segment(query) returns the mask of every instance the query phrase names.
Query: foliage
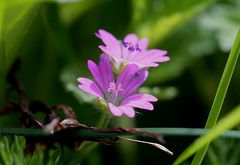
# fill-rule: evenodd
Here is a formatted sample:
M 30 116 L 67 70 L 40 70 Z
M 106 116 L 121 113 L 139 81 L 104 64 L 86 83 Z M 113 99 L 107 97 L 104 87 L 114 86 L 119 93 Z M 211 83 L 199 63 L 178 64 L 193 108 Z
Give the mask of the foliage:
M 39 150 L 36 151 L 33 155 L 25 156 L 24 151 L 25 145 L 25 141 L 23 137 L 16 137 L 16 136 L 13 138 L 5 137 L 1 137 L 0 143 L 1 149 L 0 158 L 1 164 L 9 165 L 13 164 L 17 164 L 22 165 L 27 164 L 31 165 L 35 164 L 40 165 L 44 164 L 43 161 L 44 153 Z M 53 163 L 53 161 L 51 160 L 47 160 L 50 161 L 46 164 Z
M 111 0 L 12 0 L 6 1 L 0 0 L 0 107 L 5 106 L 6 102 L 5 92 L 8 87 L 5 78 L 8 69 L 16 58 L 21 57 L 23 64 L 18 77 L 25 86 L 28 97 L 34 100 L 41 100 L 49 105 L 53 105 L 61 103 L 70 105 L 76 113 L 80 122 L 92 126 L 96 126 L 101 113 L 95 105 L 95 99 L 77 89 L 76 79 L 81 76 L 90 76 L 86 66 L 87 59 L 97 60 L 100 52 L 97 47 L 100 43 L 94 34 L 98 29 L 103 28 L 109 31 L 119 38 L 123 37 L 128 33 L 136 33 L 140 36 L 149 38 L 151 48 L 155 47 L 168 50 L 171 61 L 149 71 L 149 78 L 141 90 L 157 96 L 160 101 L 156 104 L 153 112 L 139 111 L 135 120 L 124 119 L 119 120 L 112 118 L 110 122 L 111 127 L 184 127 L 189 128 L 204 127 L 212 102 L 230 50 L 240 25 L 240 17 L 239 13 L 240 5 L 239 0 L 201 0 L 197 1 L 187 0 L 180 1 L 174 0 L 123 0 L 119 1 Z M 37 151 L 33 156 L 25 158 L 23 150 L 25 143 L 22 137 L 17 138 L 1 137 L 1 164 L 10 164 L 16 161 L 20 164 L 31 164 L 31 162 L 46 164 L 60 164 L 64 162 L 75 164 L 81 162 L 85 164 L 141 164 L 161 162 L 161 164 L 171 164 L 195 138 L 189 137 L 184 139 L 178 136 L 171 137 L 169 132 L 166 136 L 167 147 L 173 150 L 175 156 L 171 157 L 160 153 L 156 150 L 142 146 L 123 144 L 123 148 L 117 147 L 100 147 L 88 152 L 84 150 L 77 152 L 61 148 L 47 152 Z M 239 155 L 239 143 L 233 139 L 222 138 L 212 142 L 203 163 L 208 164 L 220 164 L 226 162 L 233 165 L 240 163 L 239 157 L 234 155 Z M 237 63 L 228 92 L 224 100 L 220 117 L 226 121 L 233 120 L 223 116 L 231 111 L 240 102 L 239 83 L 239 77 L 235 76 L 240 72 L 239 62 Z M 17 113 L 6 116 L 0 116 L 0 127 L 19 127 Z M 213 132 L 199 138 L 211 136 L 217 138 L 219 134 L 214 133 L 214 128 Z M 230 149 L 234 152 L 232 156 L 225 156 Z M 186 130 L 180 130 L 184 134 L 188 137 Z M 224 127 L 216 125 L 220 128 L 223 132 Z M 127 152 L 126 145 L 131 149 Z M 196 151 L 192 147 L 191 152 Z M 213 115 L 217 119 L 218 115 Z

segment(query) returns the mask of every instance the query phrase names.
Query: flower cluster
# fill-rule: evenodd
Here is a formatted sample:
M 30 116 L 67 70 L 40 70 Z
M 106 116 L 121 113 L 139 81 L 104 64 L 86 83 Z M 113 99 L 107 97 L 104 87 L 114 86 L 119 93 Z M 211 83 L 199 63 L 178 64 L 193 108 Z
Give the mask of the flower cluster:
M 146 38 L 140 39 L 134 34 L 130 34 L 125 37 L 123 41 L 117 40 L 113 35 L 108 32 L 104 30 L 99 30 L 96 36 L 106 45 L 98 47 L 104 52 L 100 57 L 99 63 L 97 64 L 91 60 L 88 60 L 88 67 L 95 81 L 82 77 L 78 78 L 79 86 L 80 89 L 90 94 L 95 96 L 104 102 L 106 106 L 110 111 L 112 115 L 116 116 L 120 116 L 125 115 L 129 117 L 134 117 L 135 113 L 134 108 L 139 108 L 149 110 L 154 110 L 153 106 L 151 102 L 156 102 L 157 98 L 149 94 L 136 94 L 137 89 L 141 86 L 148 77 L 148 73 L 147 69 L 150 67 L 157 67 L 159 62 L 165 62 L 169 60 L 169 58 L 166 51 L 164 50 L 155 49 L 147 50 L 148 41 Z M 118 75 L 114 75 L 114 69 L 118 71 Z

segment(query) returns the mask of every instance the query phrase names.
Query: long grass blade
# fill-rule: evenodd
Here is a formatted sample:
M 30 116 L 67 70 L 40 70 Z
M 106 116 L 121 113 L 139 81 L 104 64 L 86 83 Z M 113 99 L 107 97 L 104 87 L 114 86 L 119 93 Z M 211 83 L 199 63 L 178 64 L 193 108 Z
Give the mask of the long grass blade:
M 180 164 L 191 156 L 197 151 L 208 144 L 215 139 L 221 135 L 226 131 L 236 126 L 240 123 L 240 106 L 238 106 L 226 116 L 219 121 L 214 128 L 211 129 L 207 134 L 200 137 L 183 152 L 177 159 L 173 164 L 173 165 L 177 165 Z M 201 164 L 200 162 L 199 164 Z
M 216 93 L 209 116 L 208 117 L 205 127 L 209 129 L 213 127 L 216 123 L 220 113 L 229 85 L 237 62 L 240 51 L 240 30 L 239 30 L 228 59 L 226 66 Z M 206 153 L 208 148 L 208 143 L 204 148 L 197 152 L 192 162 L 192 165 L 196 165 L 201 164 L 202 161 Z

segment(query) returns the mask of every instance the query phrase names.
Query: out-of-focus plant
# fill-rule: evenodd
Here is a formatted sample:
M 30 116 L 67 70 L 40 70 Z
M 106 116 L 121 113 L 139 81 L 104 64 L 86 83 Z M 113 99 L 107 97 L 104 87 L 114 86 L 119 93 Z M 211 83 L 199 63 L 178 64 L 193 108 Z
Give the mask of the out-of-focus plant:
M 227 55 L 232 46 L 233 40 L 240 25 L 240 19 L 239 14 L 240 4 L 238 0 L 202 0 L 198 1 L 184 0 L 180 2 L 176 0 L 134 0 L 130 1 L 98 0 L 14 0 L 6 1 L 2 0 L 0 4 L 0 107 L 6 104 L 4 93 L 8 86 L 5 81 L 6 73 L 13 61 L 20 56 L 23 60 L 23 67 L 19 76 L 25 85 L 28 96 L 32 99 L 39 99 L 49 105 L 54 105 L 60 102 L 70 105 L 76 110 L 77 117 L 81 122 L 90 125 L 96 125 L 101 112 L 96 110 L 94 98 L 78 89 L 76 80 L 77 76 L 88 77 L 89 73 L 86 66 L 86 61 L 90 58 L 96 60 L 100 52 L 96 48 L 98 44 L 93 33 L 102 28 L 112 32 L 118 38 L 123 38 L 126 33 L 136 33 L 141 37 L 148 37 L 150 41 L 150 48 L 157 47 L 168 50 L 171 61 L 165 64 L 160 64 L 160 68 L 149 69 L 149 78 L 140 91 L 155 95 L 161 101 L 153 106 L 160 107 L 152 114 L 142 113 L 152 116 L 148 119 L 137 113 L 137 122 L 124 118 L 120 121 L 111 122 L 110 126 L 126 125 L 131 126 L 138 125 L 145 126 L 149 121 L 152 125 L 185 126 L 190 127 L 201 126 L 204 122 L 204 117 L 208 114 L 207 110 L 213 98 Z M 64 150 L 55 153 L 61 161 L 68 160 L 64 155 L 73 155 L 75 164 L 80 161 L 85 163 L 94 164 L 104 161 L 100 156 L 105 154 L 100 150 L 96 149 L 89 152 L 82 152 L 78 153 Z M 229 157 L 224 157 L 224 151 L 220 153 L 217 148 L 231 148 L 224 140 L 220 139 L 213 143 L 208 152 L 208 157 L 204 161 L 208 164 L 212 162 L 232 162 L 238 165 L 239 161 L 235 156 Z M 223 115 L 236 105 L 240 96 L 236 89 L 239 83 L 239 79 L 235 76 L 230 87 L 229 97 L 226 97 L 226 103 L 223 109 Z M 138 154 L 135 145 L 129 153 L 122 159 L 121 163 L 130 164 L 136 163 L 137 157 L 141 163 L 144 151 Z M 17 112 L 7 116 L 0 116 L 0 127 L 11 126 L 15 127 L 20 124 L 14 119 L 18 117 Z M 185 139 L 169 139 L 167 144 L 176 150 L 176 156 L 187 146 Z M 187 135 L 192 129 L 183 130 L 179 129 L 174 130 L 169 128 L 163 129 L 158 130 L 165 131 L 166 135 L 178 134 L 178 133 Z M 156 162 L 154 158 L 150 160 L 156 153 L 148 152 L 149 156 L 144 157 L 148 163 L 152 161 Z M 167 158 L 161 157 L 165 162 L 173 162 Z M 235 72 L 239 73 L 239 68 L 237 64 Z M 192 107 L 189 103 L 195 104 Z M 17 97 L 13 93 L 13 98 Z M 76 159 L 81 154 L 81 158 Z M 131 146 L 127 144 L 122 146 Z

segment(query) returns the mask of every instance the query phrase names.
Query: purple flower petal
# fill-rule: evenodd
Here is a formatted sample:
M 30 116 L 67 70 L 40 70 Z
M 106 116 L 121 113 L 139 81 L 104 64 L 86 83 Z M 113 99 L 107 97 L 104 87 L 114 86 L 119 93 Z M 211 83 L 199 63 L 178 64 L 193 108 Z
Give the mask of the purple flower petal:
M 139 47 L 141 50 L 145 50 L 147 48 L 148 44 L 148 39 L 147 38 L 143 38 L 139 40 Z
M 124 39 L 122 43 L 115 38 L 112 34 L 104 30 L 99 30 L 96 36 L 102 40 L 105 45 L 106 46 L 99 46 L 99 47 L 104 53 L 108 55 L 113 59 L 116 64 L 114 65 L 118 68 L 120 67 L 122 63 L 133 64 L 135 64 L 140 68 L 155 67 L 159 65 L 158 63 L 161 62 L 165 62 L 170 60 L 170 59 L 167 55 L 167 51 L 156 49 L 146 50 L 148 44 L 148 40 L 146 38 L 138 39 L 137 35 L 133 34 L 128 34 Z
M 127 104 L 128 102 L 135 101 L 143 101 L 152 102 L 156 102 L 158 99 L 152 95 L 148 94 L 134 94 L 130 96 L 128 96 L 128 97 L 124 99 L 122 104 Z
M 131 118 L 133 118 L 135 116 L 135 112 L 133 108 L 128 106 L 119 106 L 120 110 L 126 115 Z
M 138 66 L 138 63 L 135 63 L 135 60 L 132 59 L 136 59 L 134 58 L 141 56 L 141 52 L 137 51 L 128 51 L 127 49 L 123 49 L 122 51 L 123 55 L 123 59 L 130 64 L 134 64 Z
M 111 103 L 107 104 L 109 105 L 110 112 L 115 116 L 122 116 L 123 114 L 123 113 L 119 107 L 117 107 Z
M 137 66 L 138 65 L 132 64 L 131 64 L 126 67 L 124 69 L 120 74 L 118 77 L 117 82 L 116 80 L 116 84 L 121 84 L 121 85 L 123 88 L 124 89 L 128 84 L 134 74 L 139 70 Z
M 155 55 L 162 56 L 167 55 L 167 51 L 166 50 L 154 49 L 150 49 L 152 50 L 148 50 L 147 53 L 149 56 L 154 56 Z
M 110 61 L 107 57 L 106 55 L 101 55 L 100 57 L 99 68 L 102 78 L 102 83 L 103 81 L 105 88 L 106 86 L 106 90 L 108 88 L 110 83 L 114 81 L 114 75 L 111 62 Z
M 154 109 L 153 105 L 149 102 L 140 100 L 135 100 L 137 101 L 132 101 L 126 104 L 125 105 L 133 107 L 138 108 L 149 110 L 153 110 Z
M 129 63 L 134 63 L 138 65 L 138 66 L 143 68 L 146 67 L 154 67 L 158 66 L 158 63 L 156 62 L 165 62 L 171 59 L 167 56 L 164 55 L 167 55 L 167 51 L 160 50 L 156 49 L 151 49 L 153 50 L 146 51 L 141 53 L 137 55 L 136 55 L 130 59 L 129 58 Z
M 99 45 L 101 46 L 97 46 L 106 54 L 111 55 L 112 54 L 112 50 L 107 48 L 108 47 L 106 47 L 102 45 Z
M 90 71 L 92 75 L 96 81 L 98 85 L 102 88 L 104 92 L 107 90 L 104 84 L 101 73 L 99 69 L 98 65 L 91 60 L 88 60 L 88 68 Z
M 136 73 L 132 78 L 127 87 L 124 89 L 123 96 L 126 97 L 130 95 L 136 91 L 143 83 L 146 79 L 147 75 L 147 71 L 145 70 L 141 70 L 137 72 Z
M 96 84 L 96 83 L 89 79 L 80 77 L 79 79 L 78 77 L 78 82 L 81 83 L 78 87 L 84 91 L 95 96 L 103 98 L 103 95 L 101 91 L 97 85 Z
M 128 61 L 129 56 L 130 58 L 130 53 L 131 53 L 133 52 L 129 52 L 128 48 L 122 48 L 122 59 L 126 61 L 127 63 Z
M 103 46 L 99 46 L 100 49 L 104 52 L 110 56 L 112 56 L 114 58 L 120 58 L 121 56 L 121 47 L 119 41 L 110 33 L 104 30 L 100 29 L 96 35 L 98 38 L 102 40 L 102 41 L 105 45 L 105 47 Z
M 117 80 L 116 84 L 121 84 L 123 90 L 120 94 L 123 98 L 128 96 L 130 95 L 138 89 L 146 79 L 148 72 L 145 70 L 139 70 L 137 66 L 133 64 L 130 64 L 121 72 Z
M 124 42 L 127 43 L 129 43 L 133 45 L 139 44 L 138 43 L 138 37 L 134 34 L 129 34 L 124 38 Z
M 153 105 L 149 102 L 153 102 L 157 101 L 157 98 L 149 94 L 134 94 L 124 99 L 122 103 L 122 106 L 131 106 L 137 108 L 145 109 L 149 110 L 153 110 L 154 109 Z
M 167 56 L 165 55 L 167 55 L 167 51 L 163 50 L 154 49 L 150 50 L 146 52 L 146 56 L 150 58 L 147 58 L 146 60 L 154 62 L 165 62 L 171 59 Z
M 157 62 L 161 62 L 165 61 L 162 59 L 165 59 L 167 57 L 167 59 L 171 59 L 167 56 L 164 56 L 167 55 L 167 51 L 159 50 L 153 49 L 155 50 L 152 50 L 146 51 L 139 56 L 137 56 L 139 57 L 135 56 L 134 60 L 140 62 L 147 63 L 152 62 L 150 63 Z
M 92 61 L 90 59 L 88 62 L 88 67 L 92 75 L 96 81 L 98 85 L 102 88 L 104 92 L 106 92 L 109 86 L 110 82 L 112 82 L 114 79 L 114 75 L 111 64 L 110 60 L 105 56 L 107 55 L 101 55 L 100 59 L 99 66 Z

